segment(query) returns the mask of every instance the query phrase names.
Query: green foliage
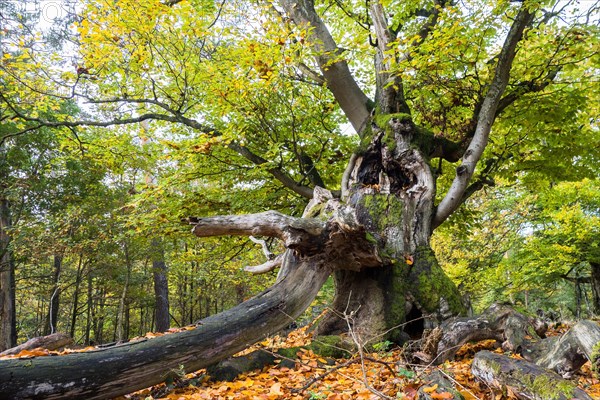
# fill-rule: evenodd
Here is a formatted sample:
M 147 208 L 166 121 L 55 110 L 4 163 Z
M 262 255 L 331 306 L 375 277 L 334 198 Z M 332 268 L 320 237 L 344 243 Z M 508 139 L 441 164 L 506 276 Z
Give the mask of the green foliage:
M 327 397 L 327 395 L 311 391 L 309 391 L 309 400 L 319 400 L 326 399 Z
M 378 352 L 385 352 L 389 350 L 393 344 L 393 343 L 387 340 L 386 341 L 380 342 L 373 344 L 373 349 Z
M 416 375 L 414 371 L 409 370 L 402 367 L 399 367 L 398 370 L 398 376 L 404 378 L 411 379 L 415 378 Z
M 450 275 L 471 298 L 476 308 L 480 309 L 497 300 L 503 300 L 523 305 L 530 310 L 555 308 L 568 315 L 576 314 L 575 295 L 572 280 L 589 276 L 590 262 L 597 262 L 599 255 L 600 216 L 598 212 L 600 204 L 600 187 L 597 180 L 584 180 L 577 182 L 565 182 L 549 186 L 545 190 L 532 192 L 510 188 L 500 188 L 474 200 L 472 205 L 476 213 L 461 226 L 451 226 L 438 232 L 432 241 L 438 257 Z

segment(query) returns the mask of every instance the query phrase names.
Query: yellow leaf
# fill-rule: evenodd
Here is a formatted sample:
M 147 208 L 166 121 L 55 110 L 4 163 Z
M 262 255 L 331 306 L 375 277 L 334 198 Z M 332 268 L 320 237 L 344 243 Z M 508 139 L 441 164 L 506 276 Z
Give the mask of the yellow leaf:
M 435 391 L 438 387 L 438 384 L 436 384 L 430 387 L 425 387 L 423 388 L 423 392 L 427 393 L 431 393 Z

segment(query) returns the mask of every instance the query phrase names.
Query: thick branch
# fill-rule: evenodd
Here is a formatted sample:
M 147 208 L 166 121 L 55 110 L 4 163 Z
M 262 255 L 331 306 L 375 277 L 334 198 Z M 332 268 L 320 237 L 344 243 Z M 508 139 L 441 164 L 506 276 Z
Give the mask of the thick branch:
M 55 333 L 50 335 L 39 337 L 35 337 L 20 345 L 6 350 L 0 353 L 0 356 L 14 355 L 24 350 L 31 350 L 37 348 L 41 348 L 49 350 L 56 350 L 62 347 L 65 347 L 73 344 L 73 339 L 66 334 L 62 333 Z
M 377 39 L 377 52 L 375 65 L 377 76 L 377 103 L 381 113 L 385 114 L 394 113 L 411 113 L 405 100 L 402 80 L 400 76 L 391 72 L 395 61 L 395 56 L 389 55 L 390 51 L 394 46 L 395 34 L 389 28 L 385 12 L 382 5 L 379 1 L 370 1 L 370 10 Z
M 287 248 L 297 248 L 312 242 L 314 238 L 319 237 L 325 230 L 325 222 L 316 219 L 300 218 L 290 217 L 275 211 L 268 211 L 263 213 L 234 216 L 218 216 L 203 218 L 194 218 L 189 221 L 195 225 L 192 231 L 198 237 L 220 236 L 224 235 L 259 236 L 263 236 L 276 237 L 284 241 Z
M 316 60 L 320 68 L 330 90 L 346 116 L 356 131 L 360 133 L 370 114 L 368 105 L 369 99 L 360 88 L 351 73 L 346 61 L 340 58 L 340 50 L 323 22 L 316 12 L 312 0 L 281 0 L 280 3 L 286 13 L 298 26 L 309 29 L 309 37 L 313 48 L 317 54 Z
M 478 117 L 474 136 L 463 157 L 461 165 L 456 169 L 456 175 L 448 192 L 438 206 L 433 223 L 434 228 L 438 226 L 448 218 L 460 205 L 469 182 L 488 142 L 490 131 L 496 116 L 498 105 L 510 78 L 510 72 L 515 55 L 517 46 L 523 35 L 524 29 L 532 23 L 535 14 L 528 9 L 528 4 L 523 3 L 513 23 L 500 53 L 493 80 L 482 104 Z

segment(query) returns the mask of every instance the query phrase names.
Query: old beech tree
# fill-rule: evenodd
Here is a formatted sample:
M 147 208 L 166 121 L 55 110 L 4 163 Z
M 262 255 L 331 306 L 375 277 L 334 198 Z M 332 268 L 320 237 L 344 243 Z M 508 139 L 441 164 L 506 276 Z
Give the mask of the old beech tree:
M 254 273 L 281 268 L 275 286 L 230 310 L 201 321 L 194 330 L 83 354 L 4 361 L 0 369 L 0 396 L 55 398 L 108 398 L 161 382 L 167 373 L 182 366 L 187 371 L 199 369 L 231 355 L 290 323 L 308 307 L 327 278 L 333 274 L 336 290 L 332 310 L 317 326 L 318 335 L 337 334 L 348 330 L 348 321 L 363 341 L 388 339 L 400 342 L 465 311 L 460 292 L 440 268 L 429 244 L 433 230 L 447 220 L 474 192 L 491 183 L 500 166 L 527 154 L 534 158 L 533 143 L 524 141 L 525 131 L 497 123 L 504 116 L 533 118 L 558 106 L 547 95 L 553 87 L 569 92 L 562 76 L 571 76 L 574 67 L 590 59 L 584 52 L 591 28 L 583 23 L 570 26 L 556 21 L 569 7 L 539 0 L 461 3 L 447 0 L 407 1 L 328 2 L 315 5 L 312 0 L 284 0 L 242 8 L 267 26 L 279 26 L 281 39 L 270 40 L 275 51 L 248 61 L 244 77 L 253 76 L 253 82 L 267 82 L 283 73 L 280 64 L 292 65 L 295 84 L 327 88 L 336 106 L 358 134 L 360 144 L 340 162 L 348 163 L 338 185 L 326 188 L 310 155 L 296 152 L 306 179 L 296 179 L 289 169 L 268 159 L 250 139 L 229 134 L 198 107 L 211 105 L 200 88 L 210 83 L 210 74 L 192 63 L 218 56 L 217 48 L 236 48 L 230 38 L 201 39 L 211 31 L 231 32 L 231 20 L 220 19 L 231 5 L 175 0 L 142 5 L 132 2 L 86 6 L 79 28 L 82 59 L 75 75 L 62 78 L 73 96 L 114 111 L 107 120 L 42 119 L 2 95 L 15 117 L 23 121 L 23 132 L 39 126 L 70 127 L 122 125 L 145 121 L 181 126 L 203 138 L 202 151 L 219 146 L 261 168 L 287 189 L 309 200 L 301 218 L 270 211 L 254 214 L 190 218 L 195 236 L 247 235 L 278 238 L 287 250 L 265 264 L 250 269 Z M 553 122 L 531 127 L 531 135 L 563 137 L 561 127 L 539 134 Z M 360 51 L 341 48 L 338 41 L 353 41 Z M 174 44 L 169 53 L 158 42 L 158 35 Z M 491 141 L 511 151 L 495 150 L 484 156 Z M 225 98 L 229 89 L 226 82 L 215 96 Z M 249 43 L 247 53 L 259 52 L 261 46 Z M 545 107 L 525 109 L 538 99 Z M 109 65 L 121 59 L 121 69 Z M 185 29 L 187 38 L 175 37 Z M 202 15 L 202 7 L 213 11 Z M 514 112 L 517 105 L 525 111 Z

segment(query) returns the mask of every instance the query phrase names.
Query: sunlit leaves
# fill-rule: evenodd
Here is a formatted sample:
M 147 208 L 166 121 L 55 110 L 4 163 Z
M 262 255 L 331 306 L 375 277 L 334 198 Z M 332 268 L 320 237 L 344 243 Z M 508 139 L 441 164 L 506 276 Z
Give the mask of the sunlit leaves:
M 530 302 L 537 302 L 537 306 L 561 308 L 565 312 L 573 312 L 574 294 L 569 294 L 572 289 L 568 279 L 589 275 L 589 263 L 600 259 L 600 214 L 600 191 L 597 180 L 584 180 L 577 182 L 565 182 L 551 186 L 540 180 L 535 190 L 501 188 L 473 200 L 470 207 L 478 211 L 456 227 L 451 226 L 437 232 L 433 242 L 439 258 L 450 274 L 470 296 L 475 307 L 484 307 L 491 302 L 503 297 L 510 301 L 526 305 Z M 524 293 L 531 293 L 531 299 L 524 298 Z

